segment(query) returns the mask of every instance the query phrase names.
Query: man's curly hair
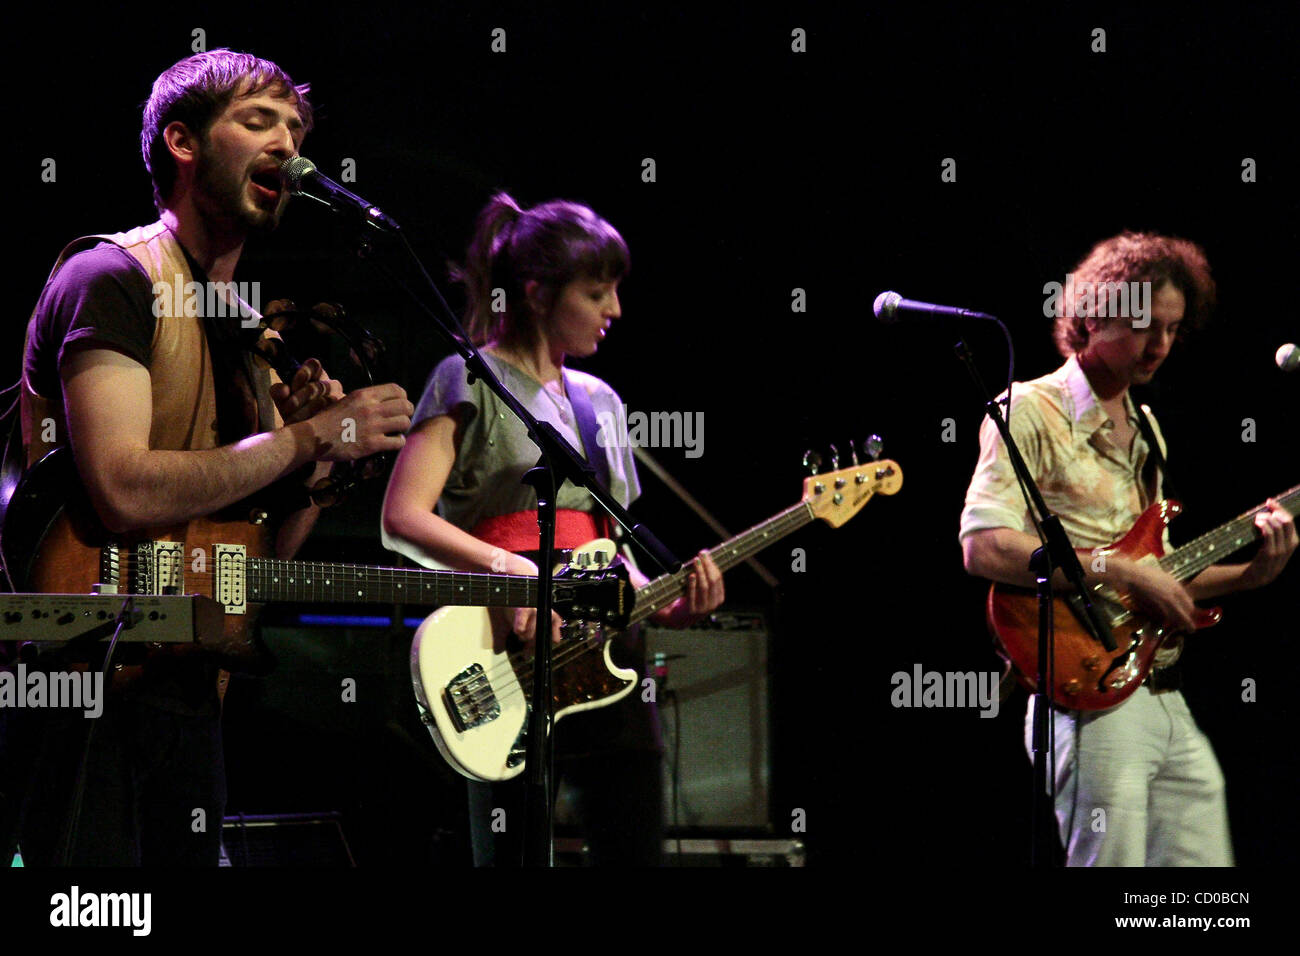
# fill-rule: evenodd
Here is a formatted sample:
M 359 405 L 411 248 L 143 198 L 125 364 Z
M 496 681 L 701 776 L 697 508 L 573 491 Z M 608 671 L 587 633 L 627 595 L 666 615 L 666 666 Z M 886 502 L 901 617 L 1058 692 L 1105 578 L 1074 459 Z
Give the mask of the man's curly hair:
M 1216 288 L 1204 250 L 1189 240 L 1155 234 L 1127 231 L 1097 244 L 1073 270 L 1074 302 L 1068 302 L 1063 295 L 1057 311 L 1054 336 L 1058 350 L 1065 358 L 1084 349 L 1089 337 L 1086 322 L 1094 310 L 1098 316 L 1114 316 L 1118 311 L 1108 300 L 1108 284 L 1150 281 L 1152 294 L 1171 281 L 1184 295 L 1187 304 L 1180 332 L 1201 327 L 1208 319 L 1216 303 Z

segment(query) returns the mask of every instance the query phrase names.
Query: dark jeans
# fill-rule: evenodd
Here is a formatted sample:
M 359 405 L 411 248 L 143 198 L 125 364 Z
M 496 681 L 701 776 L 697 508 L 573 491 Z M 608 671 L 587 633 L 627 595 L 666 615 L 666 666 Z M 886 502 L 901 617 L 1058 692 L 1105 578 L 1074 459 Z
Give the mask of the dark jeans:
M 594 866 L 661 866 L 664 834 L 664 812 L 662 794 L 662 755 L 648 751 L 629 751 L 582 758 L 556 758 L 556 786 L 562 777 L 576 791 L 579 815 Z M 500 784 L 468 783 L 471 838 L 476 866 L 518 866 L 521 859 L 525 825 L 525 775 Z
M 26 866 L 58 866 L 59 847 L 72 805 L 78 766 L 90 727 L 95 725 L 87 762 L 80 817 L 69 862 L 78 866 L 217 866 L 226 793 L 219 712 L 208 716 L 186 716 L 110 695 L 99 718 L 87 719 L 78 710 L 0 709 L 0 851 L 7 866 L 16 836 Z

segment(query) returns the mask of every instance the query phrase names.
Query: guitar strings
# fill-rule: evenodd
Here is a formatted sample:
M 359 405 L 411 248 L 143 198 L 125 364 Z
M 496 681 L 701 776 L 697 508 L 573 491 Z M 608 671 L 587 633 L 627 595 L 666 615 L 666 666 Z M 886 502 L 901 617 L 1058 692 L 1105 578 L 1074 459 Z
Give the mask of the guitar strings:
M 1253 523 L 1255 516 L 1267 510 L 1265 506 L 1259 506 L 1220 527 L 1197 538 L 1158 561 L 1162 567 L 1181 580 L 1186 580 L 1250 543 L 1259 535 Z M 1292 498 L 1300 498 L 1300 485 L 1276 497 L 1280 504 L 1290 510 L 1289 503 Z M 1221 551 L 1222 546 L 1233 545 L 1232 551 Z M 1240 541 L 1242 533 L 1248 534 L 1247 540 Z
M 506 655 L 506 661 L 497 663 L 482 673 L 490 686 L 478 687 L 461 697 L 481 706 L 489 697 L 501 703 L 517 693 L 532 697 L 532 681 L 535 671 L 535 653 L 525 650 Z M 635 624 L 654 613 L 662 600 L 663 606 L 686 593 L 688 568 L 652 582 L 637 592 L 637 607 L 628 624 Z M 618 629 L 608 633 L 603 628 L 601 639 L 576 638 L 570 644 L 560 643 L 553 652 L 552 667 L 555 671 L 589 652 L 602 650 L 606 642 L 622 632 Z M 741 534 L 733 547 L 710 552 L 723 571 L 765 548 L 768 542 L 756 540 L 740 545 Z M 508 690 L 498 690 L 511 675 L 517 682 Z

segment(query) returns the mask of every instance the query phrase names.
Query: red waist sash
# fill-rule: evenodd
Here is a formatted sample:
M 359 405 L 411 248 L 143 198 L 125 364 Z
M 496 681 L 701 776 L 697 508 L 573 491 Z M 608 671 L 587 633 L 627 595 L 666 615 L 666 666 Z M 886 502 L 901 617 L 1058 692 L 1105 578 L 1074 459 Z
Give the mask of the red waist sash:
M 536 510 L 528 510 L 485 519 L 469 532 L 474 536 L 495 546 L 514 553 L 539 551 L 540 539 Z M 559 549 L 572 549 L 602 535 L 592 514 L 587 512 L 568 509 L 557 509 L 555 547 Z

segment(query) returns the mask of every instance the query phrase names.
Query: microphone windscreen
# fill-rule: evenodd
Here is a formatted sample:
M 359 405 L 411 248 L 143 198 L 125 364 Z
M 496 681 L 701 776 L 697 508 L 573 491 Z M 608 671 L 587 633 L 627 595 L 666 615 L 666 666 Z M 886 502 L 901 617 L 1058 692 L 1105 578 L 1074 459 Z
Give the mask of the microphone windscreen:
M 1287 372 L 1295 371 L 1300 365 L 1300 347 L 1292 343 L 1288 343 L 1281 346 L 1277 351 L 1275 357 L 1275 362 L 1280 369 Z
M 316 168 L 312 162 L 304 157 L 298 156 L 284 161 L 281 165 L 279 171 L 282 182 L 292 195 L 297 195 L 301 190 L 301 181 L 303 177 L 308 176 L 316 172 Z
M 892 322 L 896 320 L 896 311 L 898 304 L 901 300 L 901 296 L 895 292 L 886 291 L 879 294 L 874 302 L 873 311 L 876 318 L 881 321 Z

